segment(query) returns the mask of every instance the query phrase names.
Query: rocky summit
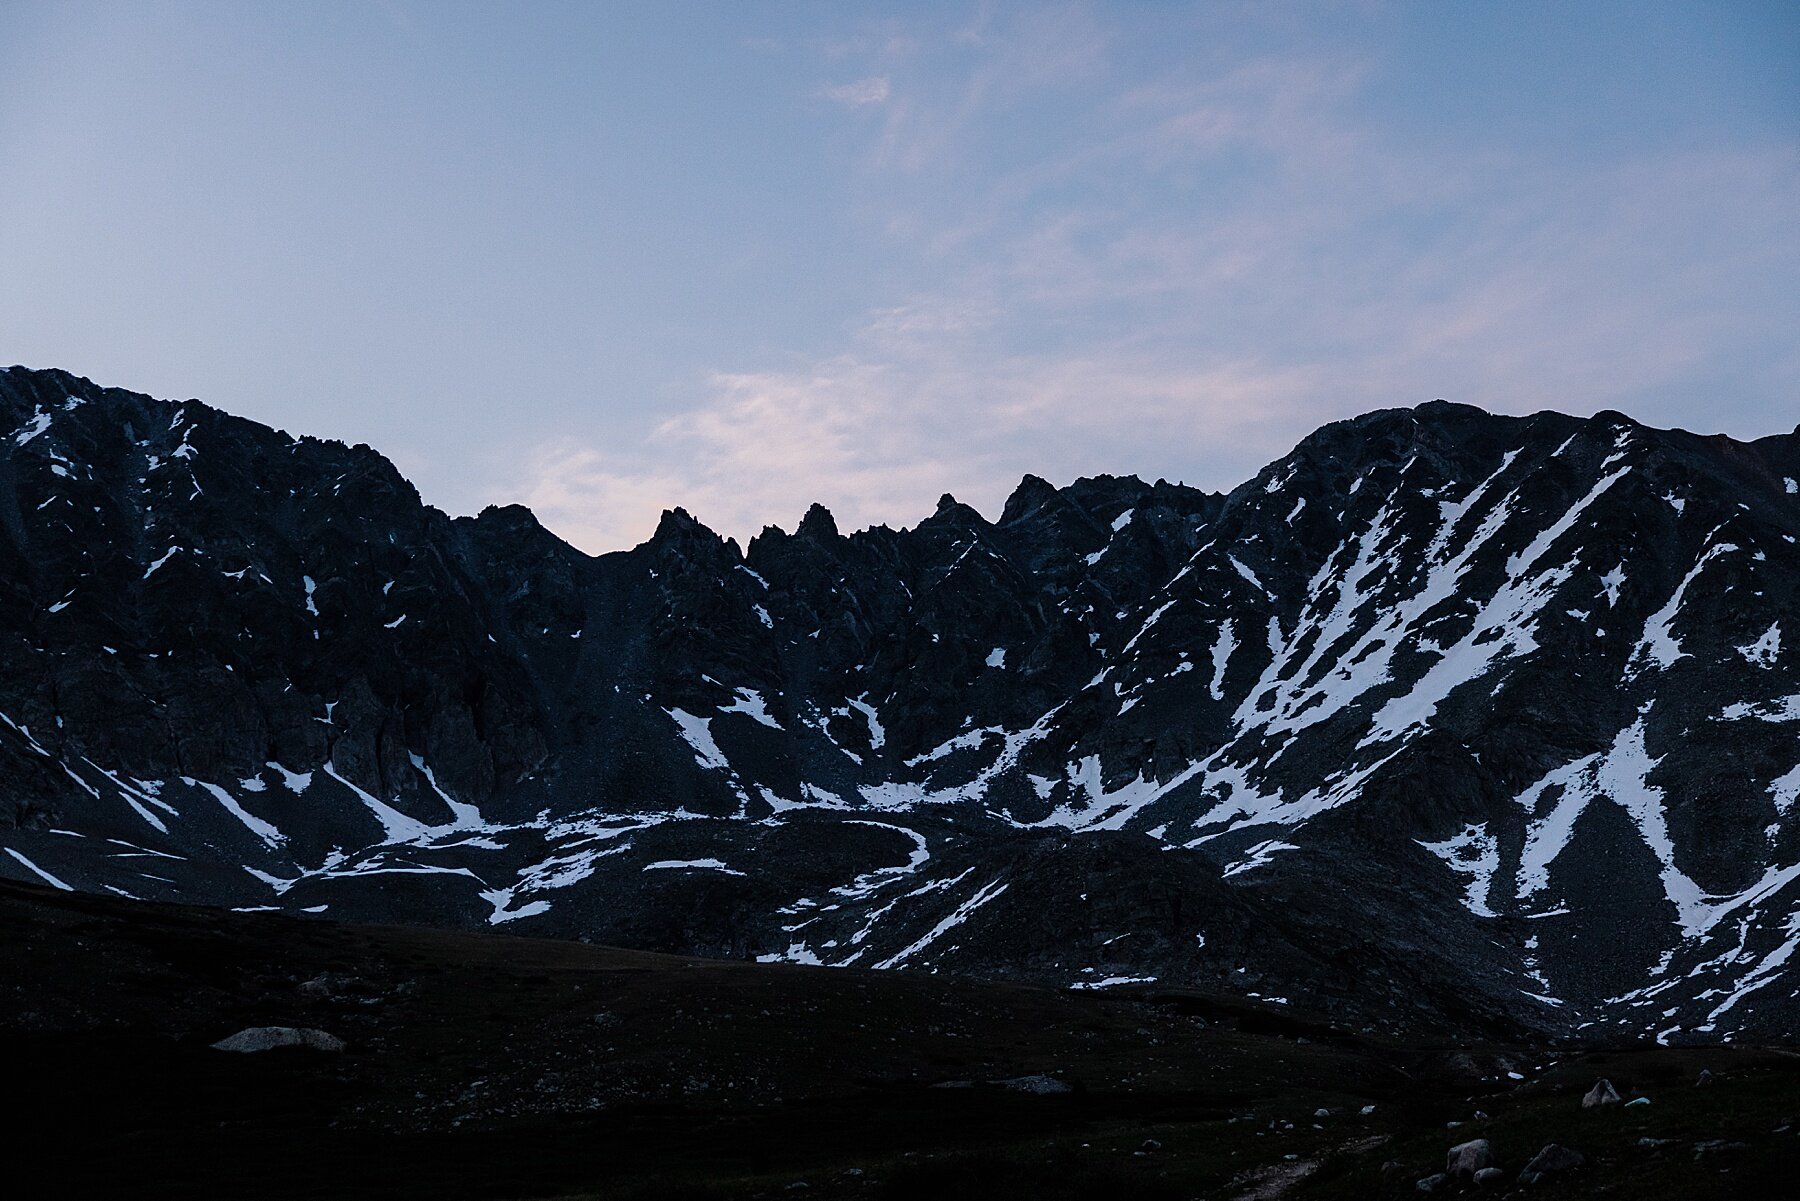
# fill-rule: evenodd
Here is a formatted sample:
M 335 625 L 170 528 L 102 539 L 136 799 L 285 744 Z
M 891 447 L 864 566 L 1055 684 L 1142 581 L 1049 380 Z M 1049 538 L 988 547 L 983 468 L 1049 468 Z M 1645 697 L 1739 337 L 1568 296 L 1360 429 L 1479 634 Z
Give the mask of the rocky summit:
M 843 532 L 823 507 L 740 548 L 676 508 L 641 547 L 590 558 L 513 506 L 455 519 L 432 508 L 374 449 L 288 435 L 193 402 L 168 403 L 53 371 L 0 372 L 0 873 L 19 882 L 138 899 L 523 933 L 693 955 L 981 976 L 1077 989 L 1180 985 L 1307 1011 L 1362 1031 L 1506 1037 L 1643 1037 L 1671 1043 L 1781 1037 L 1800 1021 L 1800 545 L 1800 432 L 1747 441 L 1646 428 L 1621 415 L 1501 417 L 1441 401 L 1325 426 L 1227 496 L 1133 477 L 1021 482 L 995 522 L 948 496 L 916 527 Z

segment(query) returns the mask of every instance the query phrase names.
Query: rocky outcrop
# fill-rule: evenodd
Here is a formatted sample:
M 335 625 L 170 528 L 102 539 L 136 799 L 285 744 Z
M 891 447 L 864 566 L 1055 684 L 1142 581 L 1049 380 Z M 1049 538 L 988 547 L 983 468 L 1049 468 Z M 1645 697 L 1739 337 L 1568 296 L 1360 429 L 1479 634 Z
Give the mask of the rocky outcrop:
M 256 1053 L 285 1048 L 297 1048 L 317 1051 L 338 1052 L 345 1049 L 344 1041 L 319 1029 L 271 1026 L 247 1028 L 210 1045 L 216 1050 L 240 1053 Z

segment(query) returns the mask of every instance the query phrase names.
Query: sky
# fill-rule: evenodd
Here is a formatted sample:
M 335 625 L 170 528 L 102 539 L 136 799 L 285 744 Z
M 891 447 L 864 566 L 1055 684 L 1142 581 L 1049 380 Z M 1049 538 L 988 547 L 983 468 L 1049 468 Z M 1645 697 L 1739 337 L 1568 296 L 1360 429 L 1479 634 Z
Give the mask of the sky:
M 1784 2 L 999 4 L 989 3 L 212 3 L 3 0 L 0 25 L 0 362 L 64 368 L 108 385 L 207 403 L 293 432 L 374 445 L 450 513 L 516 501 L 592 553 L 634 545 L 676 504 L 740 540 L 824 502 L 845 527 L 916 524 L 947 491 L 992 517 L 1025 472 L 1059 483 L 1105 471 L 1229 490 L 1325 421 L 1444 397 L 1501 412 L 1621 410 L 1646 423 L 1755 438 L 1800 423 L 1800 5 Z

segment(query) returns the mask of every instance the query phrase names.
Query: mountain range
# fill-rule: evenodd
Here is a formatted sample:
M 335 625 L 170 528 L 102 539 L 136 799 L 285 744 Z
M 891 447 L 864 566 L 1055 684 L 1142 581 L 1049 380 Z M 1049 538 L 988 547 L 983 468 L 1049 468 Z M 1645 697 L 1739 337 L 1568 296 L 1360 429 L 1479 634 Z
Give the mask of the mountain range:
M 0 876 L 57 889 L 352 920 L 499 930 L 694 955 L 981 976 L 1077 989 L 1194 987 L 1324 1015 L 1341 1026 L 1383 1033 L 1710 1041 L 1784 1036 L 1800 1018 L 1800 430 L 1750 441 L 1647 428 L 1618 413 L 1505 417 L 1442 401 L 1326 425 L 1228 495 L 1130 477 L 1022 481 L 994 522 L 948 495 L 916 527 L 843 532 L 823 507 L 738 545 L 675 508 L 638 548 L 589 557 L 512 505 L 454 519 L 435 509 L 374 449 L 288 434 L 220 412 L 18 367 L 0 372 Z

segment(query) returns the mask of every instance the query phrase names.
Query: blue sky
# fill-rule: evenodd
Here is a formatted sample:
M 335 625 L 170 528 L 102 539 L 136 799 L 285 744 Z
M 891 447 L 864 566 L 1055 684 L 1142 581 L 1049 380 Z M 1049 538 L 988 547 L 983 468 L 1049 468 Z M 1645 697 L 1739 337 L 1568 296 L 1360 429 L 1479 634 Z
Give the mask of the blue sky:
M 1501 411 L 1621 409 L 1646 422 L 1751 436 L 1791 429 L 1800 416 L 1800 9 L 1792 3 L 904 4 L 26 3 L 0 6 L 0 361 L 65 367 L 109 384 L 208 402 L 294 431 L 374 444 L 452 513 L 517 500 L 590 551 L 633 544 L 675 503 L 740 538 L 825 502 L 845 525 L 914 523 L 948 490 L 992 515 L 1021 474 L 1133 473 L 1228 489 L 1325 420 L 1444 396 Z

